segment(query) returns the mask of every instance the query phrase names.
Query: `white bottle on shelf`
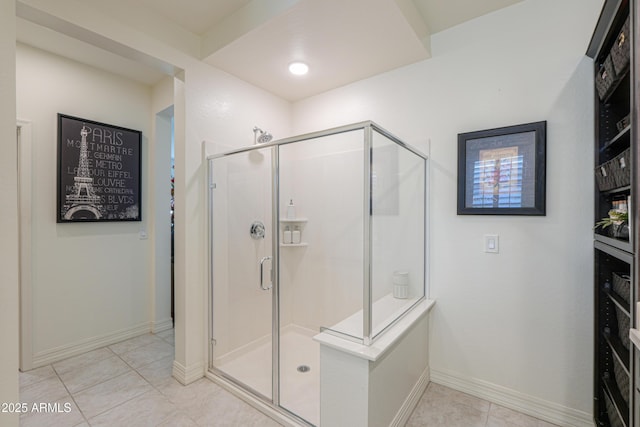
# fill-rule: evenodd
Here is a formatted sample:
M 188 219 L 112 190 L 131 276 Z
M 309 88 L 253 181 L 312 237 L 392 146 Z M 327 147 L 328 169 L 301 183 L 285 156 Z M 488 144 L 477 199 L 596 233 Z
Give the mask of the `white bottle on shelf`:
M 295 226 L 295 227 L 292 233 L 292 243 L 295 244 L 300 244 L 301 242 L 301 233 L 298 226 Z
M 286 226 L 284 233 L 283 242 L 285 244 L 291 244 L 292 242 L 292 233 L 289 226 Z
M 286 218 L 289 219 L 295 219 L 296 215 L 295 211 L 295 207 L 291 198 L 288 206 L 287 207 L 287 213 Z

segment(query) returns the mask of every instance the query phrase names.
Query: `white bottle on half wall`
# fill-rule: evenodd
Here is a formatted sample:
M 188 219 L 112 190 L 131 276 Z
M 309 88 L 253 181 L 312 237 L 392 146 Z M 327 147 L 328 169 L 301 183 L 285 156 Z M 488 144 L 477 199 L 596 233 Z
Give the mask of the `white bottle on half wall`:
M 398 270 L 393 272 L 393 297 L 400 299 L 405 299 L 409 297 L 409 275 L 408 271 L 402 271 Z

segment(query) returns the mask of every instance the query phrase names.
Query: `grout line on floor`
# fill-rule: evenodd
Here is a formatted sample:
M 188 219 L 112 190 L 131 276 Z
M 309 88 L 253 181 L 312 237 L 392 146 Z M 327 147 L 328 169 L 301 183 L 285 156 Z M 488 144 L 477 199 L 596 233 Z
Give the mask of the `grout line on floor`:
M 88 424 L 88 419 L 84 413 L 81 409 L 74 397 L 73 393 L 69 390 L 67 385 L 60 376 L 60 375 L 53 365 L 52 363 L 51 366 L 56 376 L 62 384 L 69 396 L 80 413 L 85 422 Z

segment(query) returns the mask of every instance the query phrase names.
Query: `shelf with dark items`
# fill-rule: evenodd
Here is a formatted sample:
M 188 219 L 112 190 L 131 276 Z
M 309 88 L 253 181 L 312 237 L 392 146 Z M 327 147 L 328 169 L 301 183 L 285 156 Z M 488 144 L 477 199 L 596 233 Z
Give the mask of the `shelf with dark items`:
M 628 334 L 631 316 L 629 264 L 625 261 L 631 261 L 624 253 L 621 260 L 614 255 L 622 255 L 612 248 L 608 248 L 607 252 L 599 251 L 597 270 L 601 285 L 596 300 L 598 304 L 598 327 L 600 331 L 598 343 L 599 353 L 597 370 L 600 376 L 600 381 L 598 395 L 601 402 L 603 398 L 605 404 L 600 413 L 600 420 L 607 419 L 610 426 L 619 425 L 625 427 L 630 427 L 629 422 L 630 387 L 631 379 L 631 363 L 630 352 L 631 346 Z
M 629 185 L 621 187 L 615 188 L 600 192 L 604 195 L 613 195 L 623 193 L 630 193 L 631 189 L 631 185 Z
M 631 246 L 629 242 L 598 234 L 594 234 L 594 239 L 596 242 L 600 242 L 617 249 L 627 252 L 631 252 Z
M 593 418 L 596 427 L 640 427 L 639 402 L 633 401 L 639 396 L 637 368 L 638 353 L 629 336 L 636 321 L 636 308 L 638 284 L 636 279 L 638 234 L 635 229 L 638 218 L 636 203 L 639 179 L 636 167 L 639 162 L 638 143 L 638 99 L 640 80 L 636 67 L 639 62 L 634 52 L 638 47 L 632 32 L 640 17 L 639 0 L 605 0 L 586 54 L 594 60 L 594 134 L 594 280 L 593 284 L 594 310 Z
M 596 234 L 595 251 L 595 278 L 597 285 L 594 293 L 596 338 L 595 336 L 594 393 L 596 426 L 613 426 L 632 427 L 629 423 L 630 417 L 632 373 L 631 351 L 632 346 L 629 339 L 629 331 L 633 308 L 632 303 L 631 275 L 634 258 L 628 243 L 621 249 L 609 244 L 620 242 Z
M 600 149 L 600 153 L 604 153 L 608 150 L 615 150 L 615 148 L 619 146 L 624 147 L 629 147 L 629 140 L 631 132 L 630 133 L 631 128 L 628 124 L 617 134 L 610 140 L 606 142 L 604 146 Z
M 605 293 L 609 298 L 625 315 L 630 317 L 630 312 L 629 308 L 630 308 L 629 304 L 620 296 L 615 292 L 610 290 L 605 289 Z
M 619 337 L 605 331 L 602 335 L 603 339 L 612 351 L 612 353 L 619 361 L 625 368 L 628 372 L 629 368 L 629 360 L 628 349 L 624 345 Z
M 595 159 L 596 195 L 595 218 L 597 239 L 624 250 L 631 251 L 632 247 L 629 241 L 629 217 L 628 212 L 631 207 L 632 184 L 632 158 L 635 154 L 631 142 L 634 133 L 631 122 L 632 103 L 631 99 L 632 77 L 628 59 L 629 38 L 619 35 L 629 31 L 628 6 L 622 5 L 612 19 L 611 33 L 607 36 L 596 59 L 595 81 L 596 91 L 596 146 Z
M 622 426 L 629 427 L 629 406 L 624 401 L 620 392 L 615 383 L 612 382 L 610 378 L 603 377 L 602 380 L 607 401 L 606 406 L 609 422 L 611 426 Z

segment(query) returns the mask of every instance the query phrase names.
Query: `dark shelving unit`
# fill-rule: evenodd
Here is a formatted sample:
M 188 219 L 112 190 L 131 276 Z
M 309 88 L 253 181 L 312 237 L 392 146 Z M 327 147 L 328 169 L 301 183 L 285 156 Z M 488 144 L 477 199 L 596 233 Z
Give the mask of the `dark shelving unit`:
M 594 241 L 594 413 L 594 425 L 605 427 L 640 427 L 638 378 L 637 367 L 638 355 L 629 337 L 629 330 L 636 322 L 637 281 L 636 277 L 638 234 L 634 226 L 639 221 L 636 205 L 638 185 L 638 105 L 636 92 L 640 86 L 640 80 L 637 76 L 638 63 L 634 56 L 638 38 L 637 0 L 606 0 L 587 53 L 594 61 L 595 105 L 594 224 L 609 216 L 609 211 L 627 206 L 629 222 L 615 227 L 595 228 Z M 625 61 L 627 51 L 629 60 Z

